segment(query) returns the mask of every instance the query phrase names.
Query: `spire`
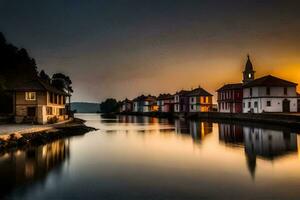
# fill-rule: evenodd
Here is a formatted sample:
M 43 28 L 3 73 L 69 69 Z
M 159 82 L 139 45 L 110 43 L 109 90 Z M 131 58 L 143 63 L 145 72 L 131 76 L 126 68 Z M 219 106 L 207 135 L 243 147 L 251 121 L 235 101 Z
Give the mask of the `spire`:
M 253 71 L 253 66 L 250 60 L 250 57 L 248 53 L 247 56 L 247 61 L 245 67 L 245 71 Z
M 253 70 L 253 66 L 251 62 L 249 54 L 247 54 L 247 61 L 245 66 L 245 70 L 243 72 L 243 83 L 245 84 L 250 82 L 255 79 L 254 78 L 255 71 Z

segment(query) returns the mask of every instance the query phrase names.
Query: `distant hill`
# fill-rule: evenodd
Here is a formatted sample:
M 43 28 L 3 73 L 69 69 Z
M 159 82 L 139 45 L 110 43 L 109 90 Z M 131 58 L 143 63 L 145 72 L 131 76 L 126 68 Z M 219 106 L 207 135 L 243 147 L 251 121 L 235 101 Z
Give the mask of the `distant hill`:
M 100 112 L 100 104 L 96 103 L 79 102 L 72 102 L 71 104 L 71 108 L 74 112 L 76 110 L 77 113 L 95 113 Z

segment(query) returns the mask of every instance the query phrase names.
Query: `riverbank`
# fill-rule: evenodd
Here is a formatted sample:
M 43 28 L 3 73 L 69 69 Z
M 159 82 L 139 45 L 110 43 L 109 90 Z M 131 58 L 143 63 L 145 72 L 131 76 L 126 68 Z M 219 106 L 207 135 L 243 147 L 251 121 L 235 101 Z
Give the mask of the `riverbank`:
M 129 112 L 125 113 L 118 113 L 121 115 L 128 115 L 145 116 L 163 118 L 178 118 L 197 119 L 201 119 L 213 121 L 215 120 L 238 121 L 250 122 L 259 123 L 264 123 L 276 125 L 289 126 L 300 128 L 300 113 L 262 113 L 258 114 L 250 113 L 226 113 L 212 112 L 190 113 L 158 113 L 160 112 L 144 113 Z
M 57 124 L 43 128 L 29 131 L 21 132 L 17 132 L 6 134 L 0 136 L 0 153 L 5 152 L 17 148 L 25 148 L 38 145 L 45 144 L 52 141 L 59 139 L 75 136 L 83 135 L 88 132 L 96 130 L 95 128 L 89 127 L 84 124 L 85 121 L 80 119 L 74 118 L 76 119 L 71 120 L 66 123 Z

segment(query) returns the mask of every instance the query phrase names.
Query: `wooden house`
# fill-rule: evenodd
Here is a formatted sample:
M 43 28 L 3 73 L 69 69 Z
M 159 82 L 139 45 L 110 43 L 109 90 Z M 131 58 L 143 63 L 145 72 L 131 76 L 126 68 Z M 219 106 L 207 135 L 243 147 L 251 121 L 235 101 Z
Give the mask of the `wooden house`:
M 19 84 L 8 90 L 13 93 L 13 111 L 16 123 L 22 123 L 26 122 L 42 124 L 51 123 L 68 119 L 68 114 L 66 110 L 66 100 L 69 95 L 65 91 L 59 90 L 52 86 L 48 83 L 38 78 Z
M 187 95 L 189 98 L 189 112 L 208 112 L 212 110 L 212 96 L 214 96 L 202 88 L 201 87 L 197 87 L 199 88 L 194 89 L 187 94 Z
M 161 112 L 167 113 L 168 112 L 174 112 L 174 96 L 170 94 L 161 94 L 157 97 L 157 101 L 158 111 Z

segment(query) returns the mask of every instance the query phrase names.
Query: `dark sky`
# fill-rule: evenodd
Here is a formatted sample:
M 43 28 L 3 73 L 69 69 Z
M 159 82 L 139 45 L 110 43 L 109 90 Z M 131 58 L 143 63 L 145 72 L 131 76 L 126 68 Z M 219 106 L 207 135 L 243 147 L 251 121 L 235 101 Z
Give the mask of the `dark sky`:
M 36 59 L 39 69 L 43 69 L 50 74 L 57 72 L 63 72 L 69 75 L 73 81 L 75 92 L 73 96 L 73 101 L 100 101 L 107 97 L 114 97 L 120 99 L 127 97 L 131 98 L 143 93 L 156 95 L 162 92 L 175 92 L 183 88 L 188 89 L 200 85 L 213 93 L 220 86 L 226 82 L 235 82 L 241 80 L 241 73 L 248 52 L 251 57 L 258 77 L 270 73 L 296 82 L 300 81 L 300 1 L 284 1 L 216 0 L 203 1 L 181 0 L 99 0 L 95 1 L 59 0 L 44 1 L 40 0 L 0 0 L 0 31 L 4 32 L 8 40 L 18 46 L 27 48 L 31 55 Z

